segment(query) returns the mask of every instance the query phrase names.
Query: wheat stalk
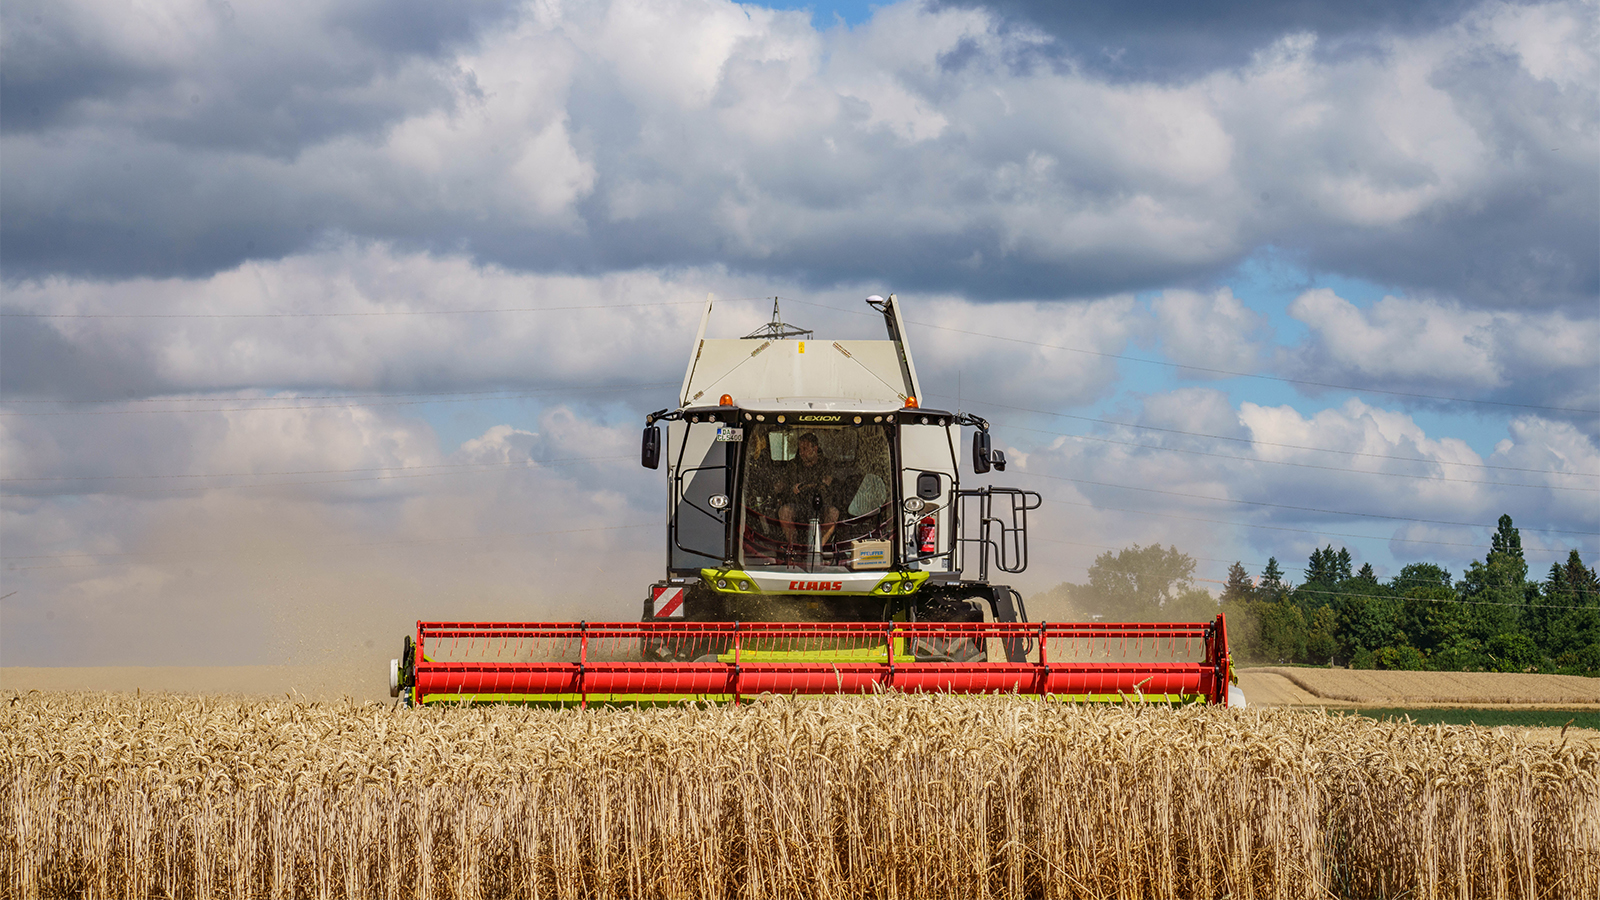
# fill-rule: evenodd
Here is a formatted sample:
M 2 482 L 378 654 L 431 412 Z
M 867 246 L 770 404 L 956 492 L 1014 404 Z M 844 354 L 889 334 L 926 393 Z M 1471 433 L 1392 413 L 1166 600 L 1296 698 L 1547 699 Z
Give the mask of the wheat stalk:
M 0 705 L 0 897 L 624 898 L 913 897 L 1600 897 L 1600 755 L 1589 742 L 1533 743 L 1518 731 L 1395 723 L 1282 709 L 1073 707 L 1014 697 L 884 696 L 803 700 L 776 698 L 743 706 L 567 711 L 511 708 L 408 710 L 369 705 L 33 693 Z

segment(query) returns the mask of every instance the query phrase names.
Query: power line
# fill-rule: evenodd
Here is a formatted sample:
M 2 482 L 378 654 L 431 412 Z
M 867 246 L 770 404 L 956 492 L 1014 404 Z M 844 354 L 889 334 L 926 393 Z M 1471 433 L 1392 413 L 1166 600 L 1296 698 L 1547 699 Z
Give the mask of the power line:
M 1480 399 L 1452 397 L 1290 378 L 1192 365 L 1061 345 L 970 330 L 907 319 L 907 324 L 953 333 L 985 338 L 1112 359 L 1229 376 L 1271 381 L 1305 386 L 1365 393 L 1374 393 L 1445 402 L 1492 405 L 1496 406 L 1600 415 L 1600 410 L 1549 406 Z M 867 313 L 804 300 L 781 298 L 784 300 L 846 313 L 876 317 L 876 313 Z
M 401 397 L 462 397 L 470 395 L 492 400 L 497 398 L 485 396 L 496 394 L 510 394 L 514 395 L 561 390 L 566 388 L 506 388 L 502 389 L 437 391 L 394 392 L 357 394 L 351 393 L 315 395 L 297 395 L 291 398 L 275 397 L 256 398 L 233 396 L 185 396 L 79 399 L 0 398 L 0 404 L 37 404 L 80 405 L 123 403 L 202 403 L 241 402 L 258 399 L 264 402 L 289 399 L 300 400 L 386 398 Z M 649 386 L 668 383 L 655 383 Z
M 1574 605 L 1532 604 L 1511 602 L 1476 600 L 1459 596 L 1454 598 L 1436 598 L 1404 596 L 1400 597 L 1295 588 L 1294 591 L 1311 594 L 1391 601 L 1409 601 L 1458 604 L 1465 606 L 1501 606 L 1525 609 L 1595 609 L 1593 605 Z
M 611 393 L 627 390 L 670 387 L 670 381 L 609 387 L 563 388 L 512 390 L 402 393 L 398 394 L 341 394 L 278 398 L 259 398 L 263 403 L 287 400 L 352 399 L 379 397 L 442 397 L 450 399 L 402 400 L 384 403 L 217 407 L 186 409 L 60 411 L 48 412 L 4 412 L 0 416 L 30 417 L 51 416 L 282 411 L 355 408 L 469 402 L 487 399 L 529 399 L 558 392 Z M 1257 463 L 1373 475 L 1504 487 L 1600 492 L 1600 488 L 1591 488 L 1460 479 L 1442 475 L 1372 471 L 1347 467 L 1231 455 L 1189 448 L 1147 444 L 1092 435 L 1079 435 L 1007 423 L 1005 427 L 1080 440 Z M 1158 427 L 1019 407 L 979 400 L 983 405 L 1046 415 L 1255 445 L 1282 447 L 1384 459 L 1575 477 L 1600 477 L 1596 474 L 1446 461 L 1290 445 Z M 143 398 L 123 401 L 70 401 L 26 400 L 5 402 L 62 403 L 88 404 L 106 402 L 244 402 L 252 398 Z M 12 481 L 38 479 L 2 479 Z
M 0 483 L 94 480 L 122 480 L 260 477 L 400 471 L 427 469 L 466 469 L 516 466 L 526 462 L 546 464 L 563 460 L 548 460 L 542 461 L 530 459 L 499 463 L 474 464 L 470 463 L 367 467 L 340 469 L 299 470 L 268 472 L 110 475 L 57 476 L 22 478 L 0 478 Z M 585 457 L 565 459 L 606 459 L 623 457 Z
M 1188 364 L 1048 343 L 907 319 L 907 324 L 954 333 L 1118 360 L 1214 374 L 1361 393 L 1373 393 L 1443 402 L 1477 404 L 1561 412 L 1600 414 L 1600 410 L 1530 404 L 1474 398 L 1463 398 L 1291 378 Z M 392 310 L 370 311 L 241 313 L 0 313 L 0 317 L 47 319 L 247 319 L 348 318 L 402 316 L 461 315 L 638 308 L 697 304 L 701 301 L 682 300 L 618 304 L 435 310 Z M 780 298 L 787 301 L 845 313 L 873 317 L 877 314 L 794 298 Z M 728 302 L 763 298 L 731 298 Z
M 71 553 L 63 554 L 45 554 L 22 557 L 5 557 L 5 559 L 60 558 L 83 556 L 130 558 L 151 558 L 214 557 L 219 554 L 214 548 L 205 550 L 108 554 Z M 432 538 L 325 545 L 323 549 L 340 550 L 482 541 L 485 536 L 476 535 L 468 537 L 448 538 Z M 544 536 L 611 531 L 659 526 L 660 522 L 525 532 L 501 532 L 488 536 L 495 538 Z M 91 568 L 123 564 L 122 562 L 97 562 L 65 565 L 39 565 L 8 567 L 6 571 L 25 571 L 47 569 Z
M 1113 511 L 1145 516 L 1267 530 L 1340 537 L 1364 540 L 1465 547 L 1479 547 L 1477 544 L 1391 537 L 1389 538 L 1269 525 L 1221 520 L 1104 506 L 1050 498 L 1044 498 L 1050 502 L 1068 506 L 1084 507 L 1099 511 Z
M 1027 476 L 1089 485 L 1219 502 L 1342 516 L 1475 528 L 1494 528 L 1489 525 L 1380 514 L 1370 514 L 1301 506 L 1211 496 L 1154 488 L 1127 485 L 1017 470 L 1017 474 Z M 1600 537 L 1600 532 L 1573 531 L 1547 528 L 1531 528 L 1518 528 L 1529 531 Z
M 258 482 L 258 483 L 115 491 L 121 495 L 175 495 L 201 493 L 217 490 L 229 490 L 384 481 L 470 474 L 483 474 L 488 471 L 539 471 L 538 468 L 511 463 L 490 465 L 475 469 L 462 467 L 455 471 L 431 472 L 374 476 L 361 478 L 322 479 L 307 481 Z M 632 458 L 631 454 L 597 457 L 585 457 L 545 461 L 527 460 L 539 466 L 552 466 L 568 462 L 611 460 Z M 230 477 L 226 476 L 146 476 L 151 477 Z
M 599 393 L 672 386 L 668 381 L 610 387 L 555 388 L 518 390 L 421 392 L 393 394 L 339 394 L 300 396 L 289 398 L 260 398 L 261 402 L 279 402 L 286 400 L 353 399 L 377 397 L 442 397 L 451 399 L 396 401 L 392 403 L 223 407 L 206 407 L 194 409 L 104 410 L 34 413 L 0 413 L 4 416 L 116 415 L 139 414 L 229 412 L 355 408 L 504 399 L 530 399 L 556 392 Z M 1376 471 L 1347 467 L 1225 454 L 1191 448 L 1148 444 L 1093 435 L 1083 435 L 1034 428 L 1014 423 L 998 423 L 1004 427 L 1079 440 L 1270 465 L 1287 466 L 1366 475 L 1506 487 L 1555 490 L 1600 491 L 1593 488 L 1462 479 L 1441 475 Z M 1251 444 L 1338 453 L 1363 457 L 1575 477 L 1600 477 L 1587 473 L 1445 461 L 1289 445 L 1193 432 L 1018 407 L 979 400 L 989 406 L 1128 427 Z M 93 403 L 242 402 L 253 398 L 224 397 L 220 398 L 144 398 L 121 401 L 99 401 L 13 400 L 9 402 L 89 404 Z M 159 477 L 155 476 L 74 476 L 54 479 L 0 479 L 6 481 L 71 480 L 83 478 Z
M 65 476 L 46 478 L 4 479 L 10 483 L 73 480 L 255 477 L 286 475 L 413 471 L 406 475 L 381 475 L 365 478 L 332 479 L 292 482 L 265 482 L 241 485 L 221 485 L 117 492 L 128 494 L 179 494 L 234 489 L 349 483 L 472 473 L 472 471 L 498 470 L 520 465 L 521 461 L 492 464 L 446 464 L 348 469 L 300 470 L 271 473 L 239 473 L 107 476 Z M 1018 470 L 1024 476 L 1219 502 L 1364 518 L 1464 527 L 1491 527 L 1482 524 L 1365 513 L 1219 497 Z M 1458 543 L 1344 534 L 1247 523 L 1222 522 L 1206 519 L 1191 519 L 1197 521 L 1373 540 L 1389 540 L 1457 546 L 1476 546 Z M 527 460 L 541 466 L 572 462 L 595 461 L 632 458 L 626 455 Z M 1056 500 L 1064 504 L 1161 517 L 1183 519 L 1188 517 Z M 1571 535 L 1598 536 L 1595 532 L 1528 527 L 1519 530 Z M 414 472 L 420 469 L 448 469 L 453 471 Z
M 1342 466 L 1322 465 L 1224 454 L 1190 448 L 1171 447 L 1118 440 L 1089 435 L 1079 435 L 1032 428 L 1011 423 L 996 423 L 1005 427 L 1080 440 L 1178 453 L 1185 453 L 1252 463 L 1287 466 L 1383 477 L 1399 477 L 1429 481 L 1436 481 L 1504 487 L 1591 492 L 1600 492 L 1600 488 L 1594 488 L 1503 482 L 1453 478 L 1447 476 L 1366 470 Z M 1546 473 L 1551 474 L 1578 474 L 1574 473 Z
M 3 318 L 66 319 L 263 319 L 373 317 L 404 316 L 464 315 L 634 308 L 687 305 L 698 305 L 704 301 L 682 300 L 616 304 L 464 309 L 309 312 L 231 313 L 0 313 Z
M 1461 597 L 1447 598 L 1377 595 L 1351 592 L 1316 590 L 1300 587 L 1289 589 L 1294 593 L 1301 593 L 1396 602 L 1400 601 L 1415 602 L 1449 603 L 1467 606 L 1503 606 L 1527 609 L 1595 609 L 1592 605 L 1527 604 L 1511 602 L 1475 600 Z M 1222 584 L 1227 583 L 1216 579 L 1197 578 L 1193 580 Z M 1593 591 L 1579 591 L 1586 594 L 1600 593 Z
M 1600 473 L 1574 472 L 1562 472 L 1554 470 L 1464 462 L 1363 452 L 1340 449 L 1297 445 L 1182 430 L 1149 425 L 1014 406 L 983 400 L 975 400 L 986 406 L 1123 427 L 1262 446 L 1330 453 L 1369 458 L 1419 462 L 1441 465 L 1568 476 L 1600 478 Z M 941 396 L 948 399 L 949 395 L 933 394 L 929 396 Z
M 1130 547 L 1117 547 L 1056 539 L 1030 536 L 1029 541 L 1039 540 L 1048 543 L 1059 544 L 1111 551 L 1123 551 Z M 1397 575 L 1389 580 L 1390 585 L 1406 584 L 1416 586 L 1441 587 L 1454 590 L 1452 585 L 1444 584 L 1432 579 L 1415 578 L 1403 579 Z M 1183 555 L 1197 561 L 1231 565 L 1235 563 L 1264 570 L 1268 564 L 1257 562 L 1246 563 L 1239 559 L 1225 559 L 1195 556 L 1183 552 Z M 1303 573 L 1310 571 L 1310 567 L 1279 563 L 1283 569 L 1299 571 Z M 1227 580 L 1200 578 L 1196 576 L 1194 580 L 1227 585 Z M 1578 589 L 1577 593 L 1590 594 L 1600 594 L 1598 590 Z M 1090 567 L 1074 565 L 1073 568 L 1086 570 Z M 1300 590 L 1300 587 L 1290 587 L 1289 590 Z M 1161 546 L 1158 541 L 1153 546 Z M 1177 549 L 1174 543 L 1173 550 Z
M 113 410 L 81 410 L 34 412 L 0 412 L 0 417 L 42 417 L 120 415 L 153 415 L 232 412 L 286 411 L 332 409 L 355 409 L 448 403 L 483 402 L 483 397 L 457 397 L 444 399 L 401 400 L 390 402 L 375 402 L 351 404 L 330 404 L 153 409 Z M 609 387 L 591 387 L 532 389 L 491 399 L 530 399 L 555 393 L 615 393 L 640 389 L 672 386 L 671 382 L 655 383 Z M 281 402 L 300 398 L 261 398 L 263 402 Z M 233 398 L 235 402 L 249 398 Z

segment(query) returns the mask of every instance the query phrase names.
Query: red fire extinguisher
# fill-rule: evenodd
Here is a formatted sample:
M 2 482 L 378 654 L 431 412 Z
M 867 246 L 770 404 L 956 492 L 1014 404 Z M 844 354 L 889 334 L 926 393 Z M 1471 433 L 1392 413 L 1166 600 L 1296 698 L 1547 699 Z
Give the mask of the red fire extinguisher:
M 931 554 L 937 552 L 936 541 L 936 520 L 931 514 L 921 518 L 918 525 L 917 540 L 920 554 Z

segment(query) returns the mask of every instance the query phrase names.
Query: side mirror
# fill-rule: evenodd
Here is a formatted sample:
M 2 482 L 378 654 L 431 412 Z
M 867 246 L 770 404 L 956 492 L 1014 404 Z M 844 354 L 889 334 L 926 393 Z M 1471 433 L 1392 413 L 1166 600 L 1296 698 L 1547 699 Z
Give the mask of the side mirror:
M 991 469 L 991 446 L 989 434 L 984 430 L 974 431 L 972 447 L 972 461 L 973 469 L 976 474 L 985 474 Z
M 645 427 L 642 437 L 641 454 L 641 463 L 645 468 L 654 469 L 659 468 L 661 435 L 659 426 L 650 425 Z
M 1004 452 L 1000 450 L 992 450 L 991 457 L 993 468 L 997 471 L 1004 472 L 1006 468 L 1006 458 Z

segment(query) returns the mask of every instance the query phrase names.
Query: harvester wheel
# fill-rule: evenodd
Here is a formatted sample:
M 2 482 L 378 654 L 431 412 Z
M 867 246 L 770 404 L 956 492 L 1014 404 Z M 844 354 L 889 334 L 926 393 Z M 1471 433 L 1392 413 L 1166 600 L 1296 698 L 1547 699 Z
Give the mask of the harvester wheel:
M 939 594 L 931 592 L 919 600 L 912 608 L 915 621 L 930 622 L 983 622 L 982 608 L 975 599 Z
M 404 638 L 401 657 L 391 659 L 389 684 L 391 697 L 398 698 L 407 693 L 414 682 L 415 660 L 415 649 L 412 638 L 408 635 Z
M 971 637 L 921 637 L 914 642 L 913 651 L 918 661 L 954 662 L 979 662 L 988 660 L 985 642 Z M 919 601 L 911 610 L 916 621 L 946 623 L 980 623 L 984 620 L 981 606 L 971 599 L 943 594 L 930 593 Z

